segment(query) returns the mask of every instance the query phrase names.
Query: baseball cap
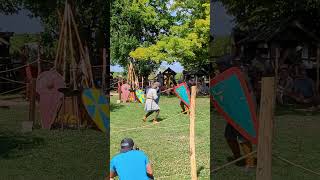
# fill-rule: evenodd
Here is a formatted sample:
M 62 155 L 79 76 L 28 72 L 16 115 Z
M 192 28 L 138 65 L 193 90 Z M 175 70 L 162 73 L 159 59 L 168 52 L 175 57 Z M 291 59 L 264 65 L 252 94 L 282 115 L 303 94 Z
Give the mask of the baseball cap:
M 124 138 L 121 142 L 121 147 L 120 152 L 122 153 L 132 150 L 134 145 L 134 141 L 130 138 Z

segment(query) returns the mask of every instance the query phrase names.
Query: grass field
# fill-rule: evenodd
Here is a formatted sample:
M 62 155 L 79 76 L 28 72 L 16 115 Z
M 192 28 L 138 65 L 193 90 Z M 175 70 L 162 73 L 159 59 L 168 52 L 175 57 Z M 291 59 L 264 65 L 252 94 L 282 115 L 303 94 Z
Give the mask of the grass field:
M 161 96 L 159 105 L 161 109 L 160 116 L 160 124 L 154 125 L 150 122 L 143 123 L 142 119 L 144 114 L 144 105 L 138 103 L 116 104 L 117 96 L 110 97 L 112 102 L 111 115 L 111 157 L 118 153 L 120 141 L 125 137 L 132 137 L 138 147 L 146 153 L 152 163 L 154 171 L 155 179 L 190 180 L 189 139 L 189 120 L 188 116 L 180 113 L 181 111 L 178 98 L 174 96 L 170 97 Z M 207 96 L 202 98 L 197 98 L 196 105 L 197 110 L 196 119 L 196 156 L 199 179 L 209 179 L 210 140 L 209 122 L 210 118 L 209 99 Z M 153 117 L 148 118 L 151 121 Z
M 298 113 L 289 108 L 278 108 L 276 112 L 274 137 L 273 138 L 273 149 L 274 153 L 297 164 L 301 165 L 314 171 L 320 172 L 320 145 L 319 141 L 320 133 L 319 129 L 320 125 L 320 115 L 318 114 Z M 212 114 L 212 119 L 215 123 L 214 126 L 212 148 L 213 146 L 214 162 L 215 168 L 227 163 L 226 157 L 231 156 L 231 152 L 226 143 L 223 136 L 225 125 L 225 121 L 215 113 Z M 320 177 L 309 173 L 296 167 L 294 167 L 278 159 L 273 158 L 272 175 L 274 180 L 318 180 Z M 234 165 L 232 165 L 215 173 L 212 179 L 219 180 L 255 180 L 255 171 L 249 173 L 245 173 L 242 168 L 240 168 Z
M 76 180 L 103 179 L 106 169 L 106 161 L 107 157 L 105 136 L 100 132 L 93 130 L 54 130 L 49 131 L 45 130 L 36 130 L 30 133 L 24 134 L 21 133 L 21 122 L 28 119 L 28 106 L 24 103 L 16 105 L 8 109 L 0 109 L 0 180 L 36 180 L 40 179 L 53 180 Z

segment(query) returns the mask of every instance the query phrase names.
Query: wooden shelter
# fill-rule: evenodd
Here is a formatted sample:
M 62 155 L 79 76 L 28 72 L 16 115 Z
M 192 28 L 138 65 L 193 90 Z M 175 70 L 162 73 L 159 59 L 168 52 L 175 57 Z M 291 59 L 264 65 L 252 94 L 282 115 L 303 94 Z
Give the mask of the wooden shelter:
M 266 76 L 271 74 L 275 74 L 277 80 L 279 67 L 280 67 L 284 64 L 312 64 L 308 67 L 309 71 L 310 77 L 315 80 L 318 88 L 319 88 L 319 72 L 320 50 L 320 36 L 317 34 L 318 30 L 310 28 L 313 25 L 308 24 L 304 21 L 300 21 L 297 19 L 291 19 L 281 20 L 268 24 L 248 32 L 242 32 L 235 29 L 233 33 L 233 52 L 238 59 L 244 64 L 256 65 L 260 72 Z
M 164 83 L 163 84 L 161 84 L 167 88 L 171 88 L 174 83 L 175 85 L 175 80 L 176 72 L 172 70 L 172 69 L 168 67 L 165 71 L 162 72 L 162 74 L 161 78 L 164 78 L 161 80 L 157 80 Z

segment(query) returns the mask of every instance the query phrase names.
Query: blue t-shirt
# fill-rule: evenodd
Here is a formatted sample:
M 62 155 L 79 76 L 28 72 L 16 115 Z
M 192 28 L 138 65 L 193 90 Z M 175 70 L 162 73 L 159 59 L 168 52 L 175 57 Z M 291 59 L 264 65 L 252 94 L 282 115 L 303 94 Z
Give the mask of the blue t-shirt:
M 144 152 L 136 150 L 132 150 L 125 153 L 120 153 L 114 157 L 112 158 L 110 166 L 110 171 L 115 172 L 118 174 L 120 180 L 149 180 L 147 173 L 146 167 L 149 162 L 148 158 L 145 154 Z

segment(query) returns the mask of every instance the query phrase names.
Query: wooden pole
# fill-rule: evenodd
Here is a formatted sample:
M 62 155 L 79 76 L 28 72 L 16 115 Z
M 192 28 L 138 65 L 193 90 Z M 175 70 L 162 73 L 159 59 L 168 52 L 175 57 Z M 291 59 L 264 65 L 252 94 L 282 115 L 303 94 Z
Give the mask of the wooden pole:
M 103 58 L 102 62 L 103 60 L 102 64 L 103 68 L 102 66 L 102 88 L 103 92 L 104 92 L 106 85 L 105 78 L 106 80 L 106 60 L 107 62 L 106 57 L 106 48 L 103 48 L 103 53 L 102 60 Z
M 30 82 L 31 82 L 30 94 L 29 109 L 29 121 L 32 122 L 33 122 L 33 126 L 35 126 L 36 122 L 35 118 L 35 114 L 36 98 L 36 79 L 34 78 L 32 78 Z
M 121 87 L 123 83 L 121 84 L 119 80 L 118 83 L 118 87 L 119 99 L 121 103 Z
M 278 73 L 279 75 L 279 64 L 280 52 L 279 47 L 276 47 L 276 51 L 275 64 L 275 82 L 276 82 L 274 87 L 276 88 L 274 89 L 277 89 L 277 85 L 279 76 Z
M 196 103 L 196 94 L 197 88 L 196 86 L 192 86 L 191 93 L 191 100 L 190 117 L 190 154 L 191 172 L 191 180 L 197 180 L 197 174 L 195 150 L 195 123 L 196 109 L 195 111 Z
M 38 77 L 40 75 L 41 71 L 41 67 L 40 54 L 40 42 L 38 45 L 37 59 L 38 71 Z
M 320 93 L 320 89 L 319 85 L 320 87 L 320 82 L 319 77 L 320 79 L 319 75 L 320 77 L 320 71 L 319 73 L 320 69 L 319 71 L 320 65 L 320 45 L 318 45 L 317 50 L 317 73 L 316 86 L 317 94 L 318 94 Z
M 258 161 L 256 173 L 256 180 L 271 180 L 272 178 L 271 167 L 272 169 L 272 145 L 273 123 L 274 114 L 275 98 L 275 81 L 274 77 L 263 77 L 262 80 L 262 87 L 260 109 L 259 119 L 258 152 L 257 157 Z

